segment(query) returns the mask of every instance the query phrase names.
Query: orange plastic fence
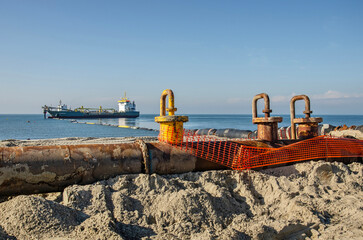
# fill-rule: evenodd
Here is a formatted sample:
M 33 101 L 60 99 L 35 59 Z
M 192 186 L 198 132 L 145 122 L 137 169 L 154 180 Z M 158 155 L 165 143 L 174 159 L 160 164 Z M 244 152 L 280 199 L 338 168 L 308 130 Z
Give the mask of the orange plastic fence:
M 240 170 L 281 164 L 295 162 L 318 159 L 342 158 L 349 157 L 363 157 L 363 141 L 361 140 L 342 138 L 335 138 L 328 136 L 320 136 L 278 148 L 261 147 L 247 146 L 242 143 L 247 139 L 242 139 L 232 141 L 222 140 L 216 137 L 195 135 L 192 131 L 184 130 L 183 142 L 176 144 L 170 144 L 196 156 L 213 162 L 218 163 L 236 170 Z M 172 132 L 167 134 L 174 134 Z

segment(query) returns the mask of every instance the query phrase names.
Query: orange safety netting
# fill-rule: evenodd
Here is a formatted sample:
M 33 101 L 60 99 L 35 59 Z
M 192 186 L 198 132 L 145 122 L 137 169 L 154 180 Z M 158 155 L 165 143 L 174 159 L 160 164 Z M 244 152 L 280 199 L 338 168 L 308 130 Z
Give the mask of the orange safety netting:
M 277 148 L 265 147 L 258 147 L 262 144 L 255 140 L 241 139 L 231 141 L 210 136 L 204 136 L 196 135 L 191 131 L 185 130 L 181 140 L 177 143 L 168 143 L 192 154 L 198 157 L 238 170 L 248 169 L 294 162 L 318 159 L 343 158 L 348 157 L 363 157 L 363 141 L 354 139 L 342 138 L 336 138 L 328 136 L 319 136 L 311 139 L 305 140 L 281 147 Z M 173 134 L 172 132 L 167 134 Z

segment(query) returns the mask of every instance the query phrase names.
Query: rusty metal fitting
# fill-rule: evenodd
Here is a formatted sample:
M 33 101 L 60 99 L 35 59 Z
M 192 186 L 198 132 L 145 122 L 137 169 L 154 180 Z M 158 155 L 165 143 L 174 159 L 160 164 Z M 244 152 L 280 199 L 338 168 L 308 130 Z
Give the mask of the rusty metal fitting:
M 270 117 L 270 113 L 273 111 L 270 108 L 270 102 L 269 97 L 266 93 L 262 93 L 255 96 L 254 97 L 252 103 L 252 110 L 253 118 L 257 118 L 257 101 L 262 98 L 264 98 L 265 108 L 262 112 L 265 113 L 265 118 Z
M 311 138 L 317 136 L 318 136 L 318 124 L 323 121 L 323 119 L 319 117 L 314 118 L 310 116 L 312 112 L 310 108 L 310 100 L 308 96 L 304 95 L 297 95 L 292 98 L 290 102 L 290 109 L 291 131 L 291 139 L 304 139 Z M 304 100 L 305 102 L 305 109 L 303 113 L 305 114 L 305 118 L 295 118 L 295 102 L 299 100 Z M 296 130 L 296 124 L 298 124 L 298 133 Z
M 270 102 L 269 97 L 266 93 L 262 93 L 255 96 L 252 101 L 252 115 L 253 113 L 252 120 L 253 124 L 257 124 L 257 136 L 258 140 L 263 140 L 271 142 L 276 142 L 278 138 L 278 123 L 282 121 L 282 117 L 270 117 L 270 113 L 273 111 L 270 108 Z M 263 111 L 262 112 L 266 115 L 263 117 L 258 117 L 257 114 L 257 101 L 262 98 L 264 99 L 265 107 Z

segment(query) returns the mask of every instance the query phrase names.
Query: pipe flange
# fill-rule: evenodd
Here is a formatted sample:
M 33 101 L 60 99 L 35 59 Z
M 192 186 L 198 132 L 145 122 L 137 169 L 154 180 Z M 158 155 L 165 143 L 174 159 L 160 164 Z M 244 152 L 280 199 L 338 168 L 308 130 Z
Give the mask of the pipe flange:
M 324 120 L 320 117 L 311 117 L 307 118 L 298 118 L 292 119 L 292 122 L 296 124 L 308 124 L 312 123 L 310 124 L 319 123 L 323 121 Z
M 144 168 L 146 174 L 151 174 L 150 159 L 149 152 L 146 143 L 141 139 L 137 139 L 135 142 L 139 147 L 142 153 L 143 158 L 143 162 Z
M 257 117 L 259 118 L 253 118 L 252 120 L 253 124 L 257 124 L 272 123 L 278 122 L 276 123 L 281 123 L 283 119 L 282 117 L 270 117 L 266 118 L 262 117 Z

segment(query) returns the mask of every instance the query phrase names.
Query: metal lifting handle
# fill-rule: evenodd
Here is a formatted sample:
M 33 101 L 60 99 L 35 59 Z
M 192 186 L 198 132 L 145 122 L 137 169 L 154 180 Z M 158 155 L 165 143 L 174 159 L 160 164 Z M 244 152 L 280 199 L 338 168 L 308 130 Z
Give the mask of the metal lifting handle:
M 167 89 L 163 91 L 160 100 L 160 116 L 164 116 L 166 115 L 166 111 L 168 111 L 168 115 L 170 116 L 174 116 L 174 112 L 178 109 L 174 107 L 174 95 L 172 90 L 168 89 Z M 169 96 L 168 98 L 169 100 L 168 108 L 166 110 L 166 97 Z
M 310 100 L 308 96 L 304 95 L 297 95 L 292 98 L 290 102 L 290 114 L 291 118 L 295 118 L 295 102 L 298 100 L 304 100 L 305 102 L 305 111 L 303 113 L 305 114 L 305 118 L 309 118 L 312 111 L 310 109 Z
M 270 113 L 273 111 L 270 108 L 270 102 L 269 97 L 266 93 L 262 93 L 255 96 L 252 101 L 252 110 L 253 118 L 257 118 L 257 101 L 262 98 L 264 98 L 265 105 L 265 109 L 261 112 L 265 113 L 265 118 L 266 118 L 270 117 Z
M 304 100 L 305 102 L 305 110 L 303 113 L 305 114 L 305 118 L 310 118 L 310 114 L 313 112 L 310 109 L 310 100 L 308 96 L 304 95 L 297 95 L 292 98 L 290 102 L 290 111 L 291 129 L 291 135 L 292 139 L 296 139 L 296 126 L 294 122 L 295 116 L 295 102 L 298 100 Z

